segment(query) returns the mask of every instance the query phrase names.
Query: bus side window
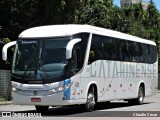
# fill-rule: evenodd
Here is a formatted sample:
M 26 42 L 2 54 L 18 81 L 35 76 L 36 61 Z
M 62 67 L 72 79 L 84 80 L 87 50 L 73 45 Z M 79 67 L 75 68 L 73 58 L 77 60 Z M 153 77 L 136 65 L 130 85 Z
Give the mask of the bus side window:
M 78 68 L 81 69 L 82 69 L 84 63 L 86 51 L 87 45 L 88 43 L 89 33 L 80 33 L 73 35 L 73 38 L 79 38 L 83 41 L 79 42 L 78 58 L 78 62 L 77 65 L 78 63 Z
M 144 62 L 143 58 L 144 60 L 143 55 L 143 51 L 142 44 L 141 43 L 137 43 L 138 45 L 137 44 L 138 50 L 138 54 L 137 52 L 138 56 L 138 62 L 144 63 L 142 62 Z
M 128 41 L 128 54 L 129 60 L 130 62 L 134 62 L 137 61 L 136 57 L 137 59 L 136 54 L 135 50 L 136 52 L 135 48 L 135 44 L 137 43 L 130 41 Z
M 80 49 L 79 44 L 76 44 L 73 48 L 72 53 L 72 57 L 69 61 L 68 65 L 66 66 L 68 67 L 67 70 L 69 71 L 66 71 L 66 76 L 68 79 L 71 75 L 72 76 L 78 72 L 79 72 L 80 68 L 79 65 L 80 67 L 79 63 Z
M 121 42 L 122 52 L 122 61 L 129 61 L 128 54 L 128 48 L 127 41 L 126 40 L 122 40 Z
M 73 69 L 78 69 L 77 62 L 78 64 L 77 59 L 77 55 L 78 57 L 76 49 L 73 49 L 72 56 L 73 65 Z
M 143 54 L 143 63 L 149 63 L 149 52 L 148 45 L 146 44 L 142 44 Z
M 90 49 L 89 58 L 88 64 L 90 64 L 96 61 L 96 60 L 100 60 L 103 59 L 103 50 L 102 41 L 102 37 L 97 35 L 93 35 L 92 38 L 91 45 Z
M 114 38 L 109 37 L 105 37 L 104 41 L 103 39 L 104 47 L 104 56 L 105 60 L 116 60 L 116 46 L 114 40 Z
M 116 61 L 122 61 L 122 51 L 121 44 L 121 40 L 116 38 L 115 41 L 116 51 L 115 55 L 116 53 L 116 59 L 115 57 Z
M 142 64 L 144 60 L 143 59 L 143 51 L 141 43 L 137 42 L 129 42 L 131 43 L 129 49 L 131 56 L 132 56 L 131 61 L 132 62 L 142 62 Z
M 152 64 L 156 62 L 157 58 L 157 53 L 156 55 L 157 50 L 156 46 L 150 45 L 149 46 L 149 55 L 150 61 L 148 61 Z

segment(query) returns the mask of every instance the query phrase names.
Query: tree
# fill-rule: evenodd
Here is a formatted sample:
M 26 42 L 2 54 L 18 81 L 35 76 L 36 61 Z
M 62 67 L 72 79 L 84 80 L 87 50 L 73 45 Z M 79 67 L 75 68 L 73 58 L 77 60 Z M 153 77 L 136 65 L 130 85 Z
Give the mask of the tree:
M 36 25 L 37 24 L 37 20 L 40 24 L 40 19 L 41 15 L 36 14 L 39 12 L 38 5 L 39 1 L 42 1 L 40 0 L 29 0 L 25 1 L 21 0 L 17 0 L 13 1 L 9 0 L 2 0 L 0 3 L 0 13 L 2 13 L 0 20 L 0 26 L 2 26 L 2 30 L 0 32 L 1 36 L 0 37 L 3 38 L 9 37 L 12 41 L 13 40 L 17 39 L 18 36 L 21 31 L 28 28 Z
M 17 39 L 18 35 L 24 30 L 28 28 L 42 25 L 57 24 L 73 23 L 74 17 L 75 12 L 77 8 L 77 1 L 73 0 L 44 0 L 25 0 L 27 1 L 19 0 L 13 0 L 15 1 L 7 0 L 1 0 L 0 3 L 0 13 L 2 13 L 0 17 L 0 26 L 2 26 L 2 28 L 0 31 L 0 38 L 4 38 L 9 37 L 12 41 Z
M 88 0 L 84 6 L 84 4 L 80 5 L 80 7 L 78 11 L 77 9 L 77 14 L 76 12 L 74 23 L 83 24 L 88 24 L 98 26 L 100 27 L 111 28 L 111 23 L 110 19 L 111 21 L 110 14 L 111 14 L 113 1 L 111 0 Z

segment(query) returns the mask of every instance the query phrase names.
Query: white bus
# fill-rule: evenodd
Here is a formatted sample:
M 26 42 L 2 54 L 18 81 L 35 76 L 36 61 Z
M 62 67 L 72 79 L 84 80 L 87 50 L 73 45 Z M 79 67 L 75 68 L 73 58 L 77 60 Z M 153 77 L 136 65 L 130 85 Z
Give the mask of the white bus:
M 32 28 L 24 31 L 20 34 L 18 40 L 5 45 L 3 49 L 3 60 L 7 60 L 7 48 L 16 44 L 12 66 L 12 103 L 20 105 L 34 105 L 39 112 L 43 112 L 48 110 L 50 106 L 83 105 L 86 111 L 92 111 L 97 102 L 100 102 L 116 100 L 124 100 L 136 104 L 143 104 L 144 97 L 156 94 L 158 83 L 158 65 L 156 44 L 152 41 L 142 39 L 137 37 L 114 31 L 88 25 L 55 25 L 51 26 L 44 26 Z

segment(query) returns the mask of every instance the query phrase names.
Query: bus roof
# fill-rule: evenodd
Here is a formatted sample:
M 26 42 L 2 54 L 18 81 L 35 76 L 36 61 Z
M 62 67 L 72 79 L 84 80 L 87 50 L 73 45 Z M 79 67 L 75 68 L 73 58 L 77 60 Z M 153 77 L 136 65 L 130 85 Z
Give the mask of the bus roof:
M 129 40 L 139 42 L 155 45 L 156 45 L 154 41 L 144 39 L 134 36 L 126 34 L 120 32 L 107 29 L 102 28 L 89 25 L 81 25 L 73 24 L 70 24 L 66 25 L 52 25 L 36 27 L 28 29 L 22 32 L 19 36 L 21 38 L 40 38 L 53 37 L 66 36 L 70 36 L 77 33 L 84 33 L 84 32 L 97 34 L 107 36 L 113 37 L 121 39 Z

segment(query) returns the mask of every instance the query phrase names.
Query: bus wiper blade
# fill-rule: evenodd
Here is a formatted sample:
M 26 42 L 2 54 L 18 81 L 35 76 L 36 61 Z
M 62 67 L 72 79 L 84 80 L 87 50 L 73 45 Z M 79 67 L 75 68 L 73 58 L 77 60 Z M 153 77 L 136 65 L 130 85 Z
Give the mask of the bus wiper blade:
M 25 77 L 27 72 L 30 71 L 36 70 L 36 68 L 32 67 L 33 68 L 29 68 L 30 65 L 29 64 L 23 74 L 23 80 Z M 33 60 L 29 63 L 31 64 L 33 61 Z M 30 74 L 31 76 L 31 71 Z

